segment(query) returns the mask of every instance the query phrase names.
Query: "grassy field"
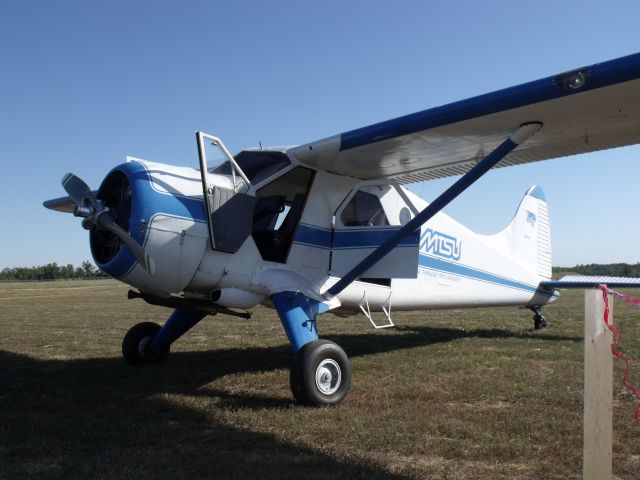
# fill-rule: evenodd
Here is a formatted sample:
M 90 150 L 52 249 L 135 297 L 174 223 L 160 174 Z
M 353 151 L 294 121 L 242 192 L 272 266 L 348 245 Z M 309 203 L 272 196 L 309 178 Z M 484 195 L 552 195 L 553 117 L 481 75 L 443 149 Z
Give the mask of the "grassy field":
M 287 380 L 291 354 L 281 326 L 274 312 L 260 307 L 250 321 L 220 316 L 207 318 L 174 345 L 167 364 L 137 369 L 125 366 L 119 350 L 124 332 L 138 321 L 163 321 L 170 311 L 126 299 L 127 287 L 112 281 L 66 281 L 46 283 L 0 284 L 0 479 L 262 478 L 338 479 L 427 478 L 448 479 L 485 478 L 562 479 L 582 477 L 583 291 L 567 291 L 546 311 L 552 325 L 543 332 L 533 332 L 531 312 L 510 308 L 396 314 L 397 329 L 374 332 L 363 317 L 344 320 L 324 315 L 318 325 L 322 336 L 340 343 L 353 360 L 354 384 L 345 404 L 332 408 L 304 408 L 293 403 Z M 616 360 L 614 386 L 614 471 L 617 478 L 640 479 L 640 426 L 634 422 L 635 401 L 619 384 L 623 366 Z M 624 332 L 622 350 L 640 360 L 640 311 L 616 301 L 615 319 Z

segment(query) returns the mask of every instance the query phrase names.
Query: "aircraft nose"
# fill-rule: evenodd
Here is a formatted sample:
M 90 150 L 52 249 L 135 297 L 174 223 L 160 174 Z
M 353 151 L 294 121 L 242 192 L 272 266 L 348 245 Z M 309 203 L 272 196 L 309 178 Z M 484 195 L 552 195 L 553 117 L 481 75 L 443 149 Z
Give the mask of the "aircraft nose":
M 155 264 L 141 245 L 141 239 L 135 236 L 141 236 L 140 229 L 135 227 L 132 220 L 134 189 L 129 177 L 123 169 L 115 169 L 106 176 L 96 196 L 101 206 L 102 210 L 95 215 L 95 227 L 90 229 L 90 245 L 94 259 L 99 267 L 111 276 L 120 277 L 132 268 L 136 261 L 153 276 L 155 269 Z

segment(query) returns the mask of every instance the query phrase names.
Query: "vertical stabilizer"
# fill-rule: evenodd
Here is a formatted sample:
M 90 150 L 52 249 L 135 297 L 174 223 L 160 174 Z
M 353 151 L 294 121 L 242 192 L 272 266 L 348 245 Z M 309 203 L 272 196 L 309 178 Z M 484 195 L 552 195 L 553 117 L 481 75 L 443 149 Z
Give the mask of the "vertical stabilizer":
M 551 279 L 551 245 L 549 215 L 547 203 L 541 187 L 533 185 L 525 194 L 510 225 L 503 231 L 493 236 L 489 237 L 490 241 L 504 253 L 509 255 L 514 261 L 527 270 L 546 279 Z

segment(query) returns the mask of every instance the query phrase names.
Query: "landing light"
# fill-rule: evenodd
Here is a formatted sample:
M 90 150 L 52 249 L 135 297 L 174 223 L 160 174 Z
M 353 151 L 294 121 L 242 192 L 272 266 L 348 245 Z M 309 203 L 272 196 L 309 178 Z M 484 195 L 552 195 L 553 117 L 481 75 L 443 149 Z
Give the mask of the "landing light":
M 555 82 L 557 86 L 563 89 L 576 90 L 584 86 L 586 82 L 586 73 L 582 70 L 575 70 L 577 71 L 568 72 L 560 75 L 555 78 Z
M 585 82 L 585 77 L 583 73 L 581 72 L 576 72 L 570 77 L 569 82 L 569 88 L 574 89 L 575 89 L 579 88 L 583 86 Z

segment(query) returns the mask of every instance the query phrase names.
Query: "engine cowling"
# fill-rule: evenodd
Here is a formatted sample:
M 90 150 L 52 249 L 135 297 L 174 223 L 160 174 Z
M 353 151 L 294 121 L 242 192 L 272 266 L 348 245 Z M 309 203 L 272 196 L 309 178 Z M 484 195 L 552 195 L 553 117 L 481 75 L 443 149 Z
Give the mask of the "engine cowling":
M 90 235 L 91 252 L 98 267 L 107 274 L 144 291 L 165 295 L 182 291 L 188 284 L 195 273 L 207 247 L 208 233 L 202 196 L 202 186 L 199 172 L 194 169 L 140 161 L 130 161 L 116 167 L 106 176 L 95 197 L 108 208 L 116 223 L 130 234 L 154 260 L 155 270 L 152 275 L 139 265 L 132 253 L 115 234 L 98 227 L 92 229 Z

